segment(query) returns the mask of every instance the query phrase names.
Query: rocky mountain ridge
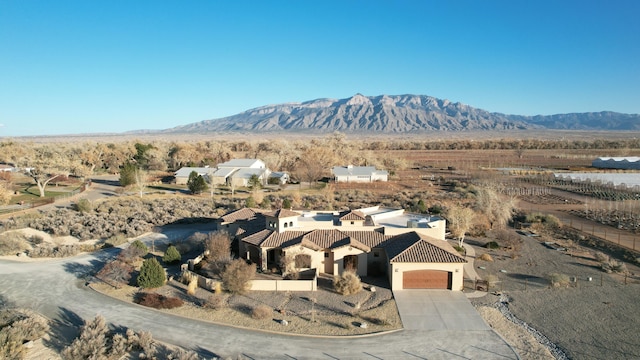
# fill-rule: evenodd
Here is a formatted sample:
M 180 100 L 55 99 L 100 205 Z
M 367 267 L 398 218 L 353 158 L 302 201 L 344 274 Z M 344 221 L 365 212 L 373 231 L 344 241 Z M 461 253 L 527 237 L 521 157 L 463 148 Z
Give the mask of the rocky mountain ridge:
M 509 115 L 487 111 L 459 103 L 423 95 L 393 95 L 366 96 L 358 94 L 346 99 L 318 99 L 300 103 L 286 103 L 259 107 L 228 117 L 197 122 L 160 131 L 164 133 L 248 132 L 288 132 L 293 131 L 316 132 L 350 132 L 403 133 L 445 131 L 457 132 L 461 131 L 551 129 L 582 130 L 640 130 L 640 115 L 609 112 L 563 114 L 544 116 L 531 116 Z

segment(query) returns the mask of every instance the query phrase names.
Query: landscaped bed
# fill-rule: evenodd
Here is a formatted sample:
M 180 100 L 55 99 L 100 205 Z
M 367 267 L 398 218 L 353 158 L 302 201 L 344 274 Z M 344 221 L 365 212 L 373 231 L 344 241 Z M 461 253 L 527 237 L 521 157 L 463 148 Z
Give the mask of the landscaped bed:
M 319 291 L 289 292 L 252 291 L 244 295 L 218 294 L 202 289 L 197 289 L 195 295 L 188 295 L 186 285 L 174 280 L 169 281 L 165 286 L 150 291 L 183 300 L 184 305 L 173 309 L 161 310 L 172 314 L 215 323 L 261 330 L 297 334 L 336 336 L 361 335 L 401 329 L 402 324 L 390 289 L 374 285 L 374 292 L 369 288 L 352 295 L 344 296 L 330 290 L 330 281 L 326 279 L 319 279 Z M 104 283 L 96 282 L 90 285 L 96 290 L 113 297 L 133 303 L 139 288 L 126 285 L 120 289 L 116 289 Z M 211 296 L 220 296 L 224 302 L 220 309 L 210 309 L 210 300 Z M 258 306 L 266 307 L 270 310 L 264 318 L 256 319 L 253 313 Z M 373 279 L 376 285 L 384 281 L 380 279 Z

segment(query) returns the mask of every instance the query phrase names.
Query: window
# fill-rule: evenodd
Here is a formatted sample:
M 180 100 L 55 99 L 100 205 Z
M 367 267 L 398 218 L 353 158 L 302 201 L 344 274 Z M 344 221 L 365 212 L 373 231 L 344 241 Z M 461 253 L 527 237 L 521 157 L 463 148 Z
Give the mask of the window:
M 329 253 L 327 252 L 325 252 L 324 255 L 325 258 L 329 258 Z
M 285 221 L 284 226 L 285 229 L 286 227 L 287 229 L 288 225 Z
M 292 220 L 289 224 L 290 227 L 293 227 L 293 223 Z
M 353 225 L 356 223 L 353 221 L 351 221 L 350 224 Z

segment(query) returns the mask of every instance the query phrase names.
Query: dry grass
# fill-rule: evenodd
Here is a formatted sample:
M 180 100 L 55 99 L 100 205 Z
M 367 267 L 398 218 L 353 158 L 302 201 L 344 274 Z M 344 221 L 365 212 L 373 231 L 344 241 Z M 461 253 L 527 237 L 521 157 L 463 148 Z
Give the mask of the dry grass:
M 491 255 L 487 253 L 483 253 L 483 254 L 477 257 L 477 260 L 487 261 L 489 262 L 493 262 L 494 260 L 491 256 Z

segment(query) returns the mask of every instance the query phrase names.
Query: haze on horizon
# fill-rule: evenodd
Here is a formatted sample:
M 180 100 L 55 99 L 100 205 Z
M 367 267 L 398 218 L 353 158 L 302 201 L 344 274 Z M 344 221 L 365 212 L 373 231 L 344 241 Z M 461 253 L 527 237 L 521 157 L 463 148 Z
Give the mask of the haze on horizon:
M 260 2 L 243 1 L 231 2 L 190 1 L 186 3 L 142 1 L 132 2 L 35 1 L 31 2 L 0 1 L 0 137 L 110 132 L 165 128 L 233 115 L 259 106 L 289 102 L 300 102 L 321 98 L 347 98 L 359 92 L 367 96 L 408 94 L 427 95 L 462 103 L 493 112 L 523 115 L 608 111 L 640 114 L 640 22 L 636 21 L 640 3 L 630 0 L 607 3 L 599 1 L 476 2 L 388 1 Z

